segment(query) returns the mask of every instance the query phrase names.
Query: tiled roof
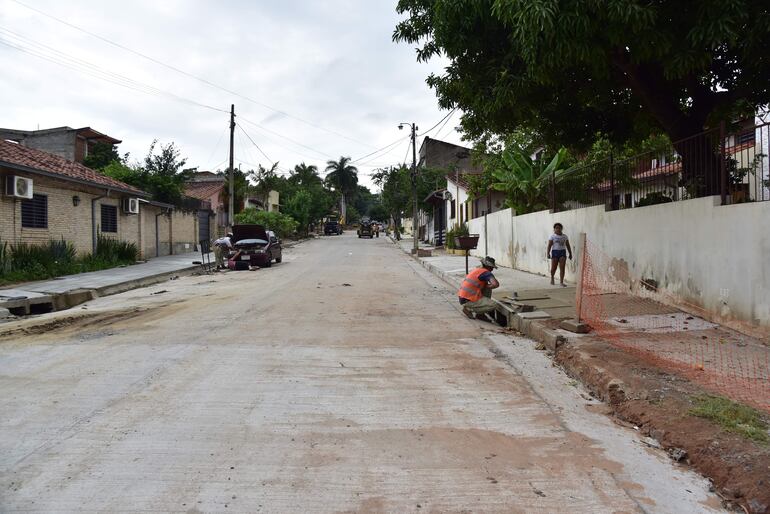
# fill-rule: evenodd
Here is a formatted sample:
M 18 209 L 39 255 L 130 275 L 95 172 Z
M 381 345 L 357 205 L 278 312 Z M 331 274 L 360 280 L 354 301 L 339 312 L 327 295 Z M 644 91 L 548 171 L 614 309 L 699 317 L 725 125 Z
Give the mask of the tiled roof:
M 49 153 L 23 146 L 19 144 L 0 140 L 0 165 L 5 165 L 9 167 L 22 167 L 31 172 L 36 171 L 59 177 L 64 180 L 70 180 L 100 187 L 108 188 L 136 194 L 140 196 L 149 196 L 148 194 L 135 187 L 106 176 L 94 170 L 83 165 Z
M 188 196 L 202 200 L 209 200 L 212 196 L 221 192 L 225 185 L 224 181 L 213 182 L 211 181 L 205 181 L 203 182 L 188 182 L 185 186 L 184 194 Z

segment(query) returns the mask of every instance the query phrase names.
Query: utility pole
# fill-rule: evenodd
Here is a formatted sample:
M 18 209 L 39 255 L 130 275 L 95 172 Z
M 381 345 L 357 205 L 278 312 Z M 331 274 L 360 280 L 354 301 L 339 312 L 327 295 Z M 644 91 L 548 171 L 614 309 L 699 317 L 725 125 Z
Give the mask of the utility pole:
M 403 129 L 403 125 L 409 125 L 411 129 L 411 140 L 413 157 L 413 161 L 411 171 L 411 176 L 413 203 L 413 220 L 412 224 L 413 238 L 413 248 L 412 252 L 415 256 L 418 252 L 419 243 L 418 238 L 418 222 L 417 218 L 418 214 L 417 197 L 417 172 L 416 149 L 416 132 L 418 128 L 415 123 L 406 123 L 402 122 L 399 126 L 399 130 Z
M 232 228 L 234 221 L 234 139 L 235 121 L 234 104 L 231 104 L 230 119 L 230 135 L 229 158 L 229 195 L 228 218 L 228 222 Z
M 417 127 L 413 122 L 411 125 L 411 135 L 413 159 L 411 179 L 412 181 L 413 205 L 413 253 L 416 257 L 419 245 L 418 236 L 419 232 L 418 227 L 417 182 L 417 173 L 416 150 L 416 133 Z

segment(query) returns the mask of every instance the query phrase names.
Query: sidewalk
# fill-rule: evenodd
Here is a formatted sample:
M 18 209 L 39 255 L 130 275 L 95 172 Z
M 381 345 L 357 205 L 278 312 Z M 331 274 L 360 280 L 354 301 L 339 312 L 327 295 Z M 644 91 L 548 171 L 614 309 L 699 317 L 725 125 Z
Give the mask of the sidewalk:
M 559 328 L 563 320 L 575 317 L 576 287 L 551 286 L 547 277 L 501 267 L 493 272 L 502 285 L 492 295 L 500 304 L 497 313 L 508 310 L 508 326 L 543 345 L 558 366 L 582 383 L 594 395 L 607 403 L 608 412 L 647 437 L 645 444 L 665 449 L 674 461 L 687 463 L 711 480 L 729 505 L 741 505 L 746 512 L 770 512 L 770 492 L 765 483 L 770 462 L 770 431 L 770 342 L 743 334 L 663 304 L 626 293 L 598 294 L 591 299 L 601 310 L 587 334 L 578 334 Z M 430 249 L 433 256 L 416 258 L 424 267 L 454 287 L 458 287 L 465 274 L 465 258 L 421 244 L 420 249 Z M 736 409 L 745 409 L 744 404 L 753 407 L 754 424 L 739 435 L 733 427 Z M 515 292 L 520 304 L 535 305 L 536 312 L 526 312 L 508 302 Z M 413 240 L 394 241 L 406 254 L 411 254 Z M 469 258 L 469 268 L 479 265 L 478 258 Z
M 191 263 L 201 259 L 200 251 L 155 258 L 140 264 L 60 277 L 49 280 L 21 284 L 14 288 L 0 289 L 0 308 L 8 309 L 12 314 L 23 315 L 65 309 L 96 297 L 116 293 L 162 281 L 171 275 L 201 267 Z
M 513 298 L 534 307 L 534 312 L 522 313 L 526 319 L 568 319 L 575 318 L 576 290 L 574 285 L 567 283 L 568 287 L 552 286 L 549 277 L 526 272 L 510 268 L 500 267 L 493 272 L 501 286 L 493 292 L 493 298 L 507 304 Z M 443 249 L 439 249 L 420 243 L 420 249 L 430 249 L 433 255 L 429 257 L 420 257 L 420 262 L 428 269 L 448 282 L 459 287 L 465 276 L 465 257 L 446 253 Z M 396 243 L 407 253 L 411 253 L 414 241 L 410 238 Z M 476 268 L 480 263 L 478 257 L 468 256 L 468 269 Z

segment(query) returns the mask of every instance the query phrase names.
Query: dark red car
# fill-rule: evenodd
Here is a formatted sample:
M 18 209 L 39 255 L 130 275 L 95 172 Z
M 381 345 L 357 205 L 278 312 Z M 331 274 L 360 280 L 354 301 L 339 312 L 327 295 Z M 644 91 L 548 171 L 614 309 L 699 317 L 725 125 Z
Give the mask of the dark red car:
M 233 237 L 233 245 L 234 249 L 231 260 L 237 255 L 237 260 L 241 262 L 245 262 L 252 266 L 267 267 L 271 267 L 273 259 L 277 263 L 282 262 L 282 249 L 280 239 L 275 236 L 273 232 L 266 230 L 264 226 L 260 225 L 234 225 L 232 229 Z

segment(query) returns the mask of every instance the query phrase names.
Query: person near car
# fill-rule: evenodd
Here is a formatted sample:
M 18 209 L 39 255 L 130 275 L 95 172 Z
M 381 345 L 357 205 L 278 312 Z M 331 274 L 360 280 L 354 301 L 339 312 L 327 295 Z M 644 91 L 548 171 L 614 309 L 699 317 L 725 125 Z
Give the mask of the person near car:
M 492 270 L 497 268 L 494 258 L 487 256 L 480 260 L 482 265 L 470 271 L 464 279 L 458 292 L 459 301 L 462 306 L 463 313 L 470 318 L 473 319 L 480 315 L 490 321 L 494 320 L 488 313 L 496 311 L 496 305 L 491 298 L 491 290 L 499 287 L 499 283 L 492 273 Z
M 227 233 L 226 236 L 219 238 L 214 241 L 214 252 L 216 265 L 216 269 L 222 269 L 226 268 L 224 261 L 225 254 L 229 252 L 233 247 L 232 241 L 233 237 L 233 233 Z

